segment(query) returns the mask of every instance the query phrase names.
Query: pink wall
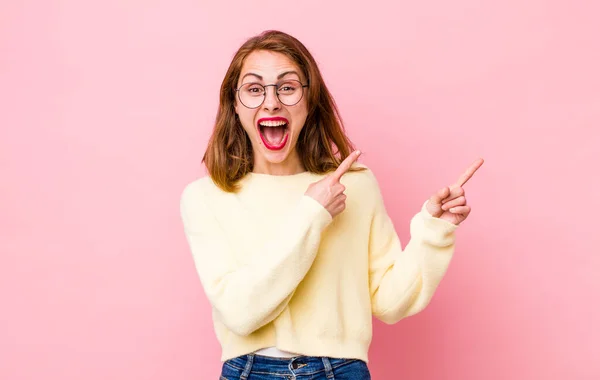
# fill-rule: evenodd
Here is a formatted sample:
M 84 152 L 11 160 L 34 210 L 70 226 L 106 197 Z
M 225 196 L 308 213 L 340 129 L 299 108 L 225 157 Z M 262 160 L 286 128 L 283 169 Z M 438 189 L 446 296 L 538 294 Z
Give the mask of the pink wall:
M 474 211 L 459 231 L 457 254 L 429 309 L 392 327 L 377 322 L 370 356 L 374 379 L 599 379 L 598 348 L 600 240 L 598 230 L 599 155 L 595 149 L 600 141 L 600 30 L 597 23 L 600 6 L 593 1 L 406 1 L 394 6 L 371 1 L 355 8 L 346 1 L 318 1 L 288 6 L 279 1 L 199 4 L 193 1 L 86 1 L 2 2 L 0 9 L 0 376 L 1 380 L 215 379 L 221 366 L 206 299 L 202 293 L 181 228 L 177 205 L 182 187 L 201 173 L 200 159 L 214 118 L 219 84 L 234 50 L 247 37 L 268 28 L 280 28 L 299 37 L 312 50 L 343 113 L 350 136 L 364 153 L 362 160 L 375 170 L 402 241 L 407 242 L 409 219 L 429 194 L 452 181 L 478 156 L 487 161 L 465 188 Z

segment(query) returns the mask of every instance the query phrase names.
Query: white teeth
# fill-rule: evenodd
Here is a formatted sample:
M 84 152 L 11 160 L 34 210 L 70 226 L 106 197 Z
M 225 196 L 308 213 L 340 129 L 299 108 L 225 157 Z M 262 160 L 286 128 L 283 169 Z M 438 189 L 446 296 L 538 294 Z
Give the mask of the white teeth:
M 264 121 L 259 123 L 261 126 L 268 127 L 275 127 L 284 125 L 288 124 L 284 121 Z

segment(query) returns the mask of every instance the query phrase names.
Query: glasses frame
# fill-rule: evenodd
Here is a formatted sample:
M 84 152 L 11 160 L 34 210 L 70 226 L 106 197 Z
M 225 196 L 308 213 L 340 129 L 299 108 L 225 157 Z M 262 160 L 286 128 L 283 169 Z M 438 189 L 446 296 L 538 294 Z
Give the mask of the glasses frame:
M 293 106 L 297 104 L 301 101 L 304 96 L 304 88 L 309 88 L 309 83 L 304 84 L 299 80 L 294 79 L 290 79 L 286 81 L 295 81 L 300 83 L 302 92 L 299 100 L 295 103 L 290 105 L 290 104 L 283 103 L 279 97 L 279 93 L 277 89 L 278 84 L 273 84 L 263 85 L 257 82 L 248 82 L 243 84 L 238 88 L 234 88 L 234 90 L 238 95 L 238 99 L 243 106 L 249 109 L 255 109 L 260 107 L 264 102 L 266 98 L 267 94 L 267 87 L 274 87 L 277 99 L 282 105 L 289 106 Z M 240 89 L 245 86 L 251 84 L 256 84 L 264 88 L 264 93 L 263 98 L 259 105 L 255 107 L 249 107 L 241 100 Z

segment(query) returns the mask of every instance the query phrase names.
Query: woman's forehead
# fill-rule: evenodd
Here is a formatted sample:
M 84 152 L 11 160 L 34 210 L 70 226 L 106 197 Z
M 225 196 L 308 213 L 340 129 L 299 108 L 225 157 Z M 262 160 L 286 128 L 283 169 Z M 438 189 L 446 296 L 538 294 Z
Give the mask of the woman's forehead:
M 245 60 L 240 75 L 240 80 L 247 76 L 255 79 L 267 81 L 277 80 L 287 77 L 302 79 L 302 70 L 288 57 L 280 52 L 262 51 L 255 51 L 248 55 Z

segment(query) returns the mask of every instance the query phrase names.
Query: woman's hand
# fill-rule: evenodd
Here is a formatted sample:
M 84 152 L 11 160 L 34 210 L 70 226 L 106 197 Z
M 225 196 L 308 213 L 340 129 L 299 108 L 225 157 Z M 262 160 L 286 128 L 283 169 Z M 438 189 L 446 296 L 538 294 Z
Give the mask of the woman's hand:
M 463 222 L 468 216 L 472 209 L 467 204 L 463 186 L 473 175 L 480 166 L 484 163 L 484 159 L 478 159 L 465 171 L 455 184 L 441 189 L 429 199 L 426 207 L 428 212 L 433 216 L 447 221 L 457 225 Z
M 339 182 L 341 178 L 351 167 L 353 163 L 357 160 L 360 155 L 360 151 L 354 151 L 342 162 L 335 172 L 314 183 L 310 184 L 305 194 L 313 198 L 329 211 L 332 217 L 334 217 L 342 212 L 345 208 L 346 195 L 344 193 L 346 187 Z

